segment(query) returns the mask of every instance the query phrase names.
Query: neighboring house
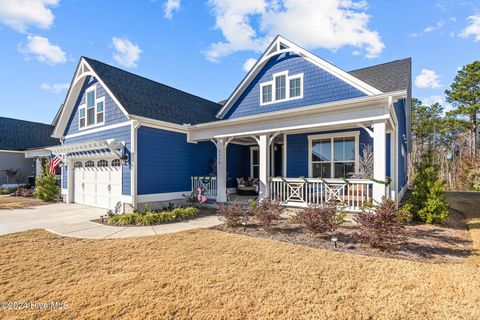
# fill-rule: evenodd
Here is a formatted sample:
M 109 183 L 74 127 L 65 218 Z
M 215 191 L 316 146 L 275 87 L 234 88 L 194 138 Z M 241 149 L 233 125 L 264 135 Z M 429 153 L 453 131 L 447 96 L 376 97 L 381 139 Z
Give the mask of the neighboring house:
M 56 118 L 54 136 L 62 140 L 62 146 L 50 149 L 63 157 L 62 190 L 66 202 L 111 208 L 119 201 L 137 209 L 145 204 L 158 205 L 178 199 L 200 186 L 205 187 L 208 196 L 222 203 L 229 200 L 228 192 L 235 192 L 238 178 L 259 178 L 259 197 L 272 197 L 288 205 L 303 206 L 328 202 L 343 203 L 348 210 L 356 210 L 367 201 L 380 201 L 383 196 L 401 200 L 407 184 L 407 157 L 411 143 L 411 59 L 405 59 L 348 72 L 344 71 L 281 37 L 277 37 L 225 102 L 218 104 L 86 57 L 81 57 L 63 107 Z M 373 177 L 362 177 L 359 164 L 364 147 L 373 146 Z M 212 172 L 216 172 L 214 178 L 204 178 Z
M 28 183 L 29 179 L 36 176 L 39 170 L 38 161 L 38 157 L 43 156 L 49 156 L 50 152 L 44 148 L 48 146 L 59 144 L 59 140 L 51 137 L 54 127 L 51 125 L 9 118 L 0 117 L 0 185 L 4 185 L 8 184 L 13 185 Z M 16 177 L 8 179 L 5 170 L 17 170 Z

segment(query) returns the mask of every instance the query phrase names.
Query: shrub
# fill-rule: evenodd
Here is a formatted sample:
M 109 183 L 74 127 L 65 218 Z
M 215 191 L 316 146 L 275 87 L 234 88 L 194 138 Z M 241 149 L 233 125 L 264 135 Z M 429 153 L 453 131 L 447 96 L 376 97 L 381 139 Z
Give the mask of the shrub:
M 157 224 L 168 223 L 176 221 L 180 221 L 189 218 L 194 217 L 198 215 L 198 209 L 192 207 L 182 208 L 177 208 L 171 211 L 163 211 L 157 212 L 153 211 L 147 207 L 145 212 L 141 212 L 135 211 L 134 213 L 122 215 L 116 215 L 112 213 L 108 215 L 107 224 L 126 225 L 145 225 L 145 226 Z
M 279 219 L 284 209 L 284 207 L 280 205 L 280 203 L 269 198 L 266 198 L 261 200 L 253 210 L 253 213 L 256 220 L 262 224 L 267 231 L 270 231 L 273 221 Z
M 335 230 L 338 225 L 344 219 L 338 217 L 336 206 L 326 205 L 324 206 L 311 206 L 302 210 L 297 216 L 295 220 L 301 224 L 305 226 L 306 229 L 315 233 L 322 233 L 329 232 Z
M 59 195 L 60 189 L 57 185 L 56 178 L 52 175 L 48 174 L 44 176 L 37 178 L 35 183 L 36 185 L 34 192 L 34 196 L 39 199 L 46 201 L 51 201 L 55 199 Z
M 234 202 L 234 203 L 229 205 L 221 204 L 217 210 L 217 213 L 220 217 L 222 221 L 224 221 L 225 225 L 229 227 L 236 227 L 246 223 L 248 217 L 246 212 L 238 203 Z
M 383 197 L 382 203 L 360 213 L 358 213 L 354 219 L 358 224 L 359 232 L 356 234 L 360 239 L 365 241 L 373 247 L 379 247 L 391 245 L 399 240 L 402 235 L 403 226 L 401 222 L 401 213 L 395 209 L 395 203 L 393 200 Z
M 437 223 L 441 222 L 448 217 L 448 203 L 445 194 L 445 190 L 444 183 L 438 179 L 438 166 L 433 164 L 432 155 L 432 151 L 428 151 L 422 158 L 420 163 L 416 164 L 416 174 L 414 175 L 413 190 L 408 202 L 407 208 L 409 209 L 412 215 L 413 219 L 423 221 L 427 223 L 437 222 Z
M 13 189 L 11 188 L 1 188 L 0 191 L 0 195 L 10 195 L 14 193 L 16 191 L 14 187 Z

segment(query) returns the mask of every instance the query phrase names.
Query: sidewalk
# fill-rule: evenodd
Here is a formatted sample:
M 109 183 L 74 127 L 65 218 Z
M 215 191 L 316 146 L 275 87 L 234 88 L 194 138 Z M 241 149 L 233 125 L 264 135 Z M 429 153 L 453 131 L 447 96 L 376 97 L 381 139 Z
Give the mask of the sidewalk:
M 208 228 L 217 225 L 221 223 L 217 216 L 207 216 L 180 222 L 161 225 L 147 226 L 130 226 L 126 227 L 120 226 L 113 226 L 105 225 L 89 221 L 81 222 L 74 224 L 56 227 L 46 228 L 47 231 L 63 236 L 80 238 L 95 239 L 101 239 L 122 238 L 148 236 L 178 232 L 183 231 L 200 228 Z

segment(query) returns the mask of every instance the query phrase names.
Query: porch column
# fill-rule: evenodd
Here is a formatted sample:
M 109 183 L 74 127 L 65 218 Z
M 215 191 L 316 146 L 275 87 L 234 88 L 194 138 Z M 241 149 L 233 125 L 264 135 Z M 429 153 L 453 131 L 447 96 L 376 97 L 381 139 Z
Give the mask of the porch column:
M 225 138 L 221 138 L 216 140 L 217 156 L 217 195 L 216 202 L 227 202 L 227 193 L 226 182 L 227 178 L 226 165 L 226 150 L 227 144 Z
M 373 187 L 373 200 L 375 203 L 379 203 L 382 201 L 382 197 L 385 196 L 385 186 L 384 182 L 386 178 L 386 122 L 373 123 L 373 146 L 374 168 L 374 179 L 381 182 L 374 182 Z
M 73 203 L 74 201 L 74 177 L 73 164 L 73 160 L 69 158 L 68 157 L 66 162 L 67 168 L 66 172 L 67 176 L 67 196 L 66 203 Z M 63 181 L 61 181 L 61 184 L 63 188 Z M 61 171 L 64 172 L 64 170 Z
M 267 134 L 258 136 L 259 152 L 259 183 L 260 185 L 259 198 L 265 198 L 269 197 L 269 174 L 270 170 L 269 169 L 270 161 L 269 157 L 270 151 L 269 137 L 270 138 L 269 134 Z

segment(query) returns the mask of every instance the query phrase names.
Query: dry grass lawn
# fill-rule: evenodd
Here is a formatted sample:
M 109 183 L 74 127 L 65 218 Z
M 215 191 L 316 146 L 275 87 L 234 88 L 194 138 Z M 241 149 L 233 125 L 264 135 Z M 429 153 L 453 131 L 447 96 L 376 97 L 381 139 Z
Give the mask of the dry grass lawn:
M 48 203 L 41 200 L 35 198 L 21 197 L 5 196 L 1 196 L 0 199 L 0 209 L 16 209 L 29 207 L 48 204 Z
M 474 254 L 462 264 L 436 264 L 362 256 L 305 247 L 211 230 L 197 230 L 162 236 L 113 240 L 85 240 L 59 237 L 41 230 L 37 230 L 0 237 L 0 301 L 68 301 L 69 309 L 65 311 L 25 310 L 21 311 L 0 311 L 0 319 L 16 318 L 109 319 L 213 319 L 263 318 L 280 319 L 480 319 L 480 214 L 468 217 L 474 244 Z

